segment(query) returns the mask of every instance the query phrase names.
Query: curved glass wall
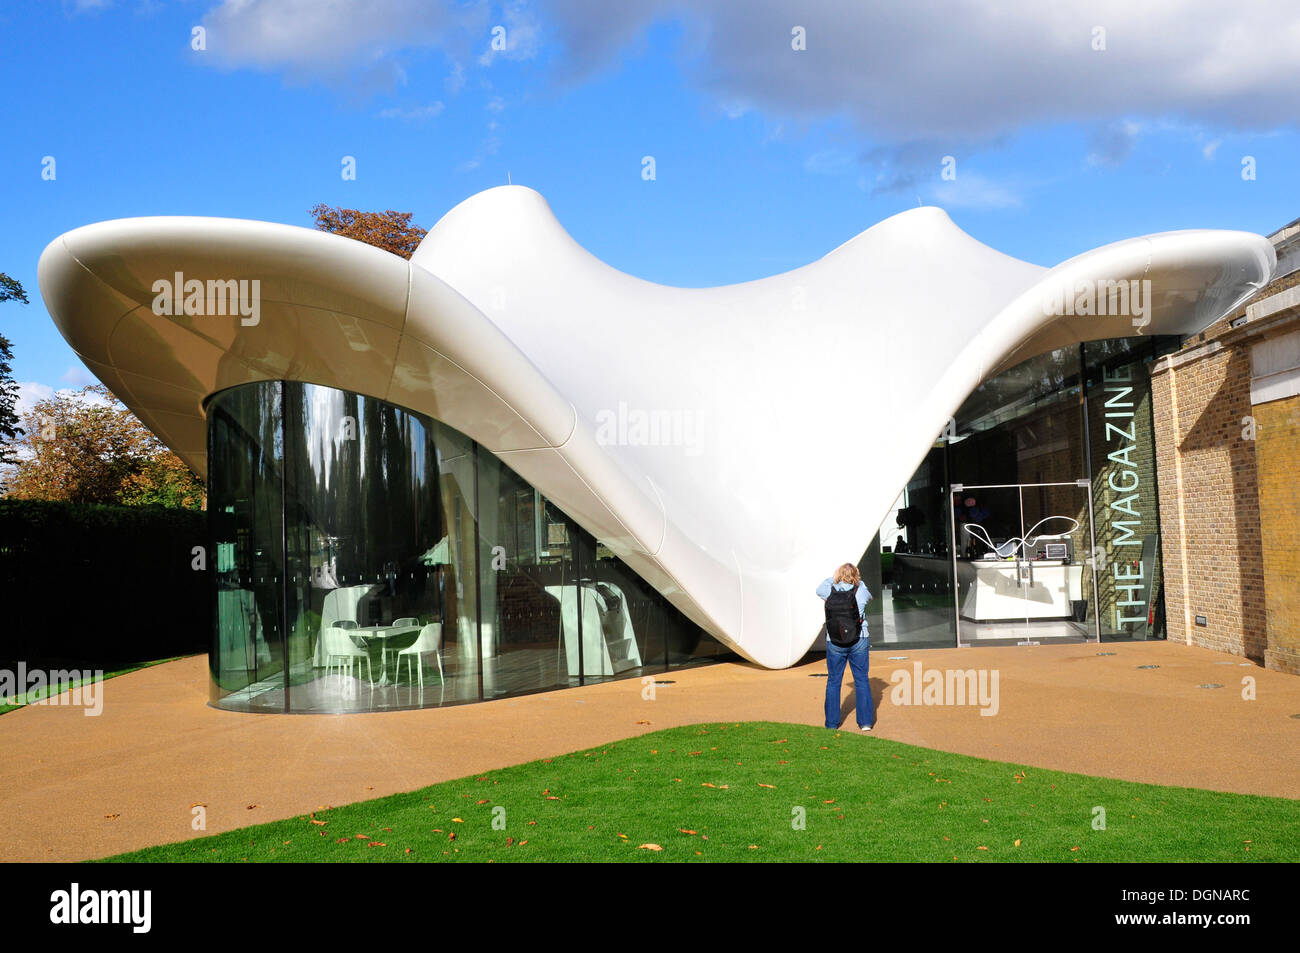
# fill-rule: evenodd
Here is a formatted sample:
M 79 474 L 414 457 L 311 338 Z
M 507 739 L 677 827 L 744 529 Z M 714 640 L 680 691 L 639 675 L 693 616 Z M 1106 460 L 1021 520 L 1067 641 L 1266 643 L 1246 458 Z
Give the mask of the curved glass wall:
M 379 400 L 322 386 L 292 382 L 264 382 L 223 390 L 209 402 L 209 508 L 216 581 L 210 700 L 220 707 L 254 711 L 337 712 L 440 706 L 647 674 L 721 654 L 725 651 L 527 482 L 467 437 L 437 421 Z

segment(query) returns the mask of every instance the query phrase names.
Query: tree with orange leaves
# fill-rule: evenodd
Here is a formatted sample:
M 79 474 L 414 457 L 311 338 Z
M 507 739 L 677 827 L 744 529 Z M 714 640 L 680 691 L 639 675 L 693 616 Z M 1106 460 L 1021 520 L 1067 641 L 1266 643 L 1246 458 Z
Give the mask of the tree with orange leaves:
M 319 203 L 309 211 L 318 229 L 363 242 L 390 252 L 401 257 L 409 259 L 427 232 L 423 227 L 409 223 L 413 213 L 401 213 L 391 210 L 380 213 L 333 207 Z

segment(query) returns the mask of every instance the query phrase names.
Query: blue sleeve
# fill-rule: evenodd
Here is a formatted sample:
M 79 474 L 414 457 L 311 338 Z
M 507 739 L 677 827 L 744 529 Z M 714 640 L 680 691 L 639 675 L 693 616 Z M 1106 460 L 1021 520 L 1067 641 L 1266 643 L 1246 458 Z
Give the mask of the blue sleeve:
M 829 577 L 817 587 L 816 594 L 824 600 L 828 597 L 831 591 L 831 581 Z
M 860 616 L 865 616 L 866 606 L 872 597 L 865 584 L 860 584 L 857 598 Z

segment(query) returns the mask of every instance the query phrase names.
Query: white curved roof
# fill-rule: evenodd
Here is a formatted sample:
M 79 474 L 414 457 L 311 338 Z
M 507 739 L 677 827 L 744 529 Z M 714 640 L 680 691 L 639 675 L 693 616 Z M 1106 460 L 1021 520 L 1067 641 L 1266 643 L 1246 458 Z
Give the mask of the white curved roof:
M 1176 231 L 1106 245 L 1048 270 L 1001 254 L 964 234 L 937 208 L 918 208 L 884 220 L 808 266 L 762 280 L 715 288 L 683 289 L 649 283 L 606 266 L 573 241 L 536 191 L 510 185 L 485 191 L 456 206 L 429 232 L 410 262 L 361 243 L 309 229 L 225 218 L 136 218 L 81 227 L 54 240 L 42 254 L 38 279 L 55 323 L 89 368 L 198 472 L 206 467 L 203 398 L 227 386 L 269 378 L 307 381 L 378 397 L 441 420 L 481 442 L 593 533 L 701 626 L 746 657 L 771 668 L 792 664 L 815 642 L 823 615 L 814 587 L 840 563 L 857 561 L 894 499 L 967 394 L 998 369 L 1067 343 L 1124 336 L 1198 332 L 1266 284 L 1276 263 L 1271 243 L 1257 234 L 1223 231 Z M 244 327 L 238 317 L 154 315 L 152 283 L 178 272 L 188 279 L 261 279 L 261 321 Z M 1130 316 L 1054 316 L 1043 305 L 1048 290 L 1130 279 L 1151 281 L 1150 322 Z

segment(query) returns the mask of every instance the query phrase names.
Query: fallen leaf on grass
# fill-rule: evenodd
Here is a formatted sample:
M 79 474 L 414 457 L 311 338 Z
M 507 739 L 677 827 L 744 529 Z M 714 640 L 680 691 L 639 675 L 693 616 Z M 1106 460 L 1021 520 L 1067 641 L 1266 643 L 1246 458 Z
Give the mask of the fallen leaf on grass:
M 1021 844 L 1021 840 L 1019 839 L 1015 839 L 1014 842 L 1014 846 L 1019 847 Z
M 489 799 L 481 799 L 476 802 L 479 805 L 485 804 L 489 803 Z
M 382 847 L 387 846 L 386 843 L 374 841 L 367 843 L 367 847 Z
M 697 834 L 697 831 L 689 829 L 679 829 L 679 832 L 689 835 L 693 835 Z
M 990 849 L 986 846 L 981 845 L 976 847 L 977 850 L 987 851 Z
M 452 822 L 460 823 L 464 823 L 462 819 L 458 817 L 452 817 Z
M 662 851 L 663 849 L 659 844 L 647 843 L 645 844 L 639 845 L 638 849 L 643 849 L 653 851 Z
M 774 785 L 758 782 L 758 786 L 771 789 L 774 789 Z

